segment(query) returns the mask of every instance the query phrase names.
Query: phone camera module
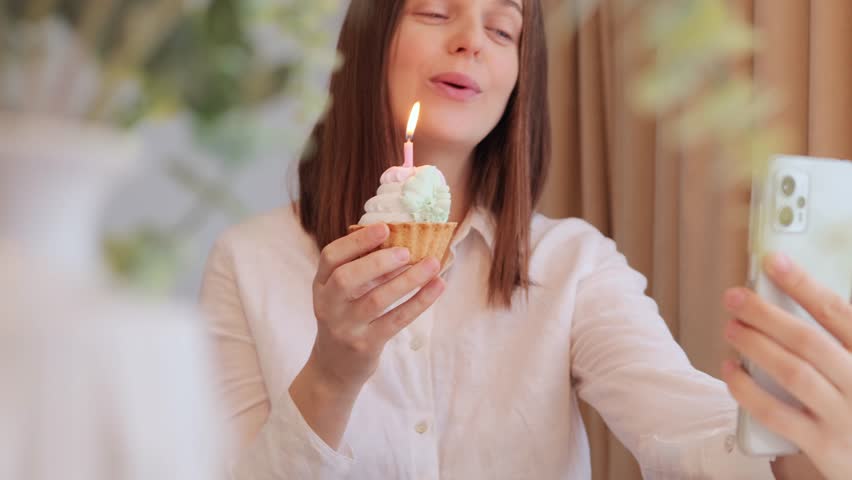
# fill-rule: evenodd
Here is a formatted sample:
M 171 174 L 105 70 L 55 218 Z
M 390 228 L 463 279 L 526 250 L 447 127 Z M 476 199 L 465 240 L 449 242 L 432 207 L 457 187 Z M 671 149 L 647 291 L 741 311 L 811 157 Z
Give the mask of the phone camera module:
M 792 207 L 786 206 L 780 210 L 778 215 L 778 219 L 780 224 L 785 227 L 789 227 L 794 221 L 794 213 Z
M 796 182 L 792 176 L 785 176 L 781 183 L 781 190 L 785 196 L 791 196 L 795 192 L 796 186 Z

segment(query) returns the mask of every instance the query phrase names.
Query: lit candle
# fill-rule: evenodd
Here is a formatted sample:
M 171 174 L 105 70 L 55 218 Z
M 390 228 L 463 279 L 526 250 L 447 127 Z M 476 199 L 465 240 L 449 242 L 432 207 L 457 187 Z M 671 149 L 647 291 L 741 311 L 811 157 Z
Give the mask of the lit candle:
M 403 167 L 407 168 L 411 168 L 414 166 L 413 153 L 413 137 L 419 117 L 420 109 L 420 102 L 416 102 L 411 111 L 406 131 L 406 140 L 404 144 L 404 162 Z

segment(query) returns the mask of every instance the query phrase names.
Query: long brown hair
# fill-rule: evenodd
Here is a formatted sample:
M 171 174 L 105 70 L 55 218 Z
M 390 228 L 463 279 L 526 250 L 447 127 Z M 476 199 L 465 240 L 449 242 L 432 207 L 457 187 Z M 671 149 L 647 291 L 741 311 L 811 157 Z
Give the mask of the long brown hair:
M 352 0 L 337 45 L 346 62 L 332 77 L 330 87 L 332 104 L 326 117 L 314 129 L 311 136 L 312 149 L 303 154 L 299 167 L 300 218 L 304 229 L 314 237 L 320 249 L 346 233 L 347 226 L 358 222 L 364 203 L 375 193 L 377 179 L 402 156 L 399 128 L 393 120 L 387 82 L 390 46 L 404 6 L 405 0 Z M 494 216 L 497 226 L 489 283 L 489 303 L 509 308 L 515 289 L 529 289 L 530 226 L 533 213 L 541 194 L 550 157 L 550 127 L 547 101 L 547 58 L 545 36 L 540 0 L 527 0 L 524 6 L 522 35 L 519 46 L 519 78 L 502 117 L 497 125 L 475 149 L 469 191 L 475 203 L 486 207 Z

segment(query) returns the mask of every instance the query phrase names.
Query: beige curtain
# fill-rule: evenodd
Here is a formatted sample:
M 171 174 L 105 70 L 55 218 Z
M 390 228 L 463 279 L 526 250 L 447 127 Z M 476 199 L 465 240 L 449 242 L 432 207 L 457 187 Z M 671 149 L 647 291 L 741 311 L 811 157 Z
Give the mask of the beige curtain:
M 719 164 L 711 146 L 702 149 L 664 148 L 659 136 L 666 125 L 665 119 L 644 118 L 632 113 L 624 94 L 640 62 L 625 60 L 624 21 L 616 1 L 606 1 L 574 32 L 567 32 L 564 21 L 552 20 L 549 26 L 554 161 L 541 210 L 552 217 L 582 216 L 614 239 L 633 266 L 649 278 L 649 293 L 658 301 L 663 316 L 696 367 L 715 376 L 727 351 L 720 333 L 725 318 L 718 302 L 724 287 L 742 283 L 746 275 L 746 255 L 748 182 L 720 182 L 713 169 Z M 852 158 L 852 0 L 731 0 L 731 5 L 756 25 L 763 46 L 756 58 L 740 67 L 753 75 L 759 88 L 772 87 L 784 95 L 785 103 L 776 120 L 790 128 L 786 153 Z M 591 409 L 584 410 L 591 442 L 594 479 L 628 480 L 642 478 L 634 461 Z M 561 0 L 545 0 L 553 18 Z

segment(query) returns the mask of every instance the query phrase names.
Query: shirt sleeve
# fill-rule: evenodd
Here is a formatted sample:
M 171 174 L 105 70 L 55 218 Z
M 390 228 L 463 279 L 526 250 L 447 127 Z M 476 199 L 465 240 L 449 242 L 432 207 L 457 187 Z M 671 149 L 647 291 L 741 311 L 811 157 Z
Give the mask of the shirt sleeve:
M 351 449 L 345 443 L 339 452 L 331 448 L 311 429 L 286 391 L 277 399 L 269 399 L 259 360 L 256 346 L 242 301 L 233 248 L 226 234 L 216 243 L 208 260 L 201 288 L 200 302 L 208 320 L 214 348 L 218 379 L 231 431 L 236 434 L 236 441 L 229 461 L 231 478 L 235 480 L 286 479 L 303 479 L 332 480 L 346 477 L 354 461 Z
M 659 314 L 656 303 L 644 294 L 647 283 L 642 275 L 631 269 L 612 241 L 602 236 L 594 252 L 590 272 L 579 281 L 571 337 L 572 374 L 576 383 L 578 395 L 597 410 L 610 428 L 639 461 L 645 479 L 757 480 L 773 478 L 768 459 L 748 458 L 735 448 L 736 405 L 722 382 L 695 369 L 674 339 Z

